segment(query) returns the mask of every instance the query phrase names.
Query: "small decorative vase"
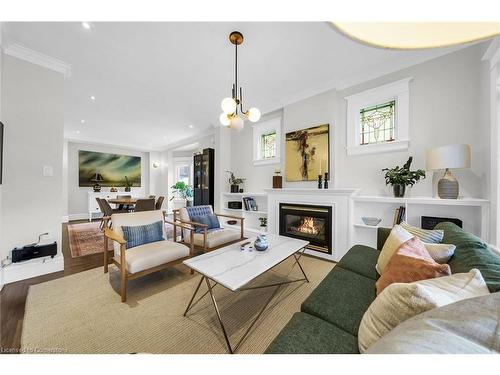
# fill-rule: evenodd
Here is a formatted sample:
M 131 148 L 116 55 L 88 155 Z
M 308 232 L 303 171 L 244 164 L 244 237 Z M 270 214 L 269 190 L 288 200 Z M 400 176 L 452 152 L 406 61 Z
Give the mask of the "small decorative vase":
M 239 185 L 231 185 L 231 193 L 238 193 L 239 191 Z
M 126 192 L 130 192 L 131 191 L 131 187 L 127 186 L 126 186 L 124 190 Z
M 268 246 L 269 246 L 267 238 L 265 234 L 260 234 L 262 235 L 258 235 L 256 241 L 254 242 L 254 246 L 256 250 L 260 251 L 264 251 L 267 250 Z
M 393 190 L 395 198 L 396 197 L 404 197 L 405 193 L 405 187 L 407 187 L 403 184 L 395 184 L 397 185 L 393 185 Z

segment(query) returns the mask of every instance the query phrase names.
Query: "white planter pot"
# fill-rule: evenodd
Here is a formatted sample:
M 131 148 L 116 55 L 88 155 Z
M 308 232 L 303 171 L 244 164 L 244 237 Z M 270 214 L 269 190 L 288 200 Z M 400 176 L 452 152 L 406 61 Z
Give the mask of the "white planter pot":
M 173 208 L 175 209 L 179 209 L 185 207 L 186 207 L 186 199 L 178 198 L 174 198 L 173 201 Z

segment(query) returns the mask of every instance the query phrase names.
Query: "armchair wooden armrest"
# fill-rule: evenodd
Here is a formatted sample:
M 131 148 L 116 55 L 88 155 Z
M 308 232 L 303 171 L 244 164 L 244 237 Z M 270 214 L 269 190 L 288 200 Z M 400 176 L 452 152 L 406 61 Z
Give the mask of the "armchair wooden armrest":
M 165 223 L 170 224 L 174 226 L 178 226 L 178 227 L 193 231 L 196 229 L 192 226 L 186 225 L 187 223 L 184 222 L 174 221 L 165 220 Z M 189 224 L 191 224 L 190 222 Z
M 126 244 L 126 240 L 121 236 L 117 233 L 111 229 L 107 228 L 105 228 L 104 233 L 105 236 L 110 239 L 117 242 L 121 245 L 122 245 Z
M 198 226 L 204 228 L 208 228 L 208 225 L 196 222 L 183 220 L 179 219 L 176 221 L 184 224 L 188 224 L 194 226 Z

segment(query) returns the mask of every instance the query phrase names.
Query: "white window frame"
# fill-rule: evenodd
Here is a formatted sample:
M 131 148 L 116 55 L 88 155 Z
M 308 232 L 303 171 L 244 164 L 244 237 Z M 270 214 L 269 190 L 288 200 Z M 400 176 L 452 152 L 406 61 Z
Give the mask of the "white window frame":
M 253 162 L 254 166 L 278 164 L 280 163 L 281 147 L 281 117 L 278 117 L 267 120 L 261 122 L 253 126 Z M 262 135 L 267 134 L 274 131 L 276 132 L 276 156 L 271 158 L 263 158 L 262 154 L 261 141 Z
M 190 171 L 189 176 L 189 180 L 188 185 L 193 185 L 193 158 L 191 157 L 174 157 L 174 168 L 173 172 L 174 176 L 174 180 L 173 184 L 174 184 L 178 181 L 178 177 L 177 173 L 179 168 L 182 167 L 189 166 Z
M 345 97 L 347 101 L 347 120 L 346 124 L 347 128 L 347 154 L 352 155 L 376 153 L 407 150 L 410 142 L 409 131 L 409 84 L 412 78 L 411 77 L 365 91 Z M 395 127 L 395 140 L 393 141 L 361 145 L 360 132 L 361 127 L 360 120 L 360 111 L 365 108 L 388 102 L 393 100 L 396 100 Z

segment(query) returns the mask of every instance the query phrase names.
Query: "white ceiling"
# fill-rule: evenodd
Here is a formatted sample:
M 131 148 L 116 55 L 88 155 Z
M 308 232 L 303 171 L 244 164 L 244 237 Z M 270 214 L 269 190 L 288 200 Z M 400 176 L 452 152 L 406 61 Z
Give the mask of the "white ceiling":
M 234 30 L 240 30 L 246 39 L 239 50 L 239 81 L 243 87 L 244 104 L 270 111 L 301 96 L 346 84 L 356 78 L 399 69 L 442 54 L 443 50 L 411 51 L 390 51 L 366 46 L 350 40 L 333 29 L 329 24 L 320 22 L 266 23 L 216 23 L 212 22 L 192 23 L 91 23 L 91 29 L 86 31 L 79 22 L 63 23 L 24 23 L 4 23 L 7 43 L 15 43 L 64 61 L 71 65 L 71 76 L 65 80 L 65 136 L 70 139 L 125 146 L 141 149 L 160 150 L 180 141 L 208 132 L 218 125 L 221 99 L 230 95 L 233 78 L 234 50 L 227 39 L 229 33 Z M 96 97 L 95 101 L 90 100 L 91 95 Z

